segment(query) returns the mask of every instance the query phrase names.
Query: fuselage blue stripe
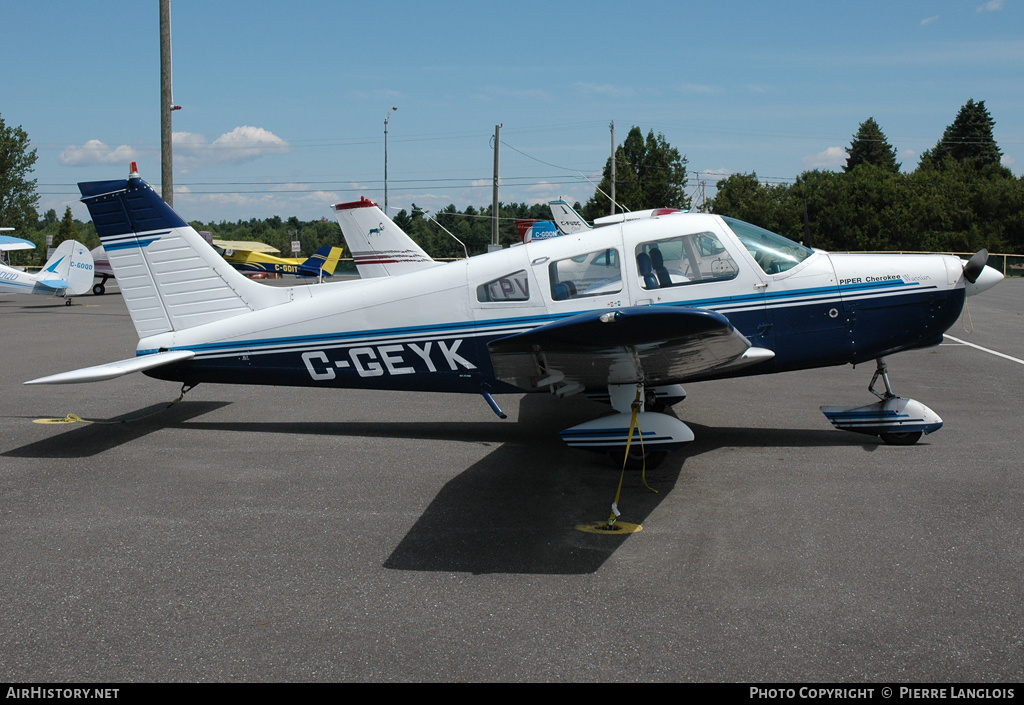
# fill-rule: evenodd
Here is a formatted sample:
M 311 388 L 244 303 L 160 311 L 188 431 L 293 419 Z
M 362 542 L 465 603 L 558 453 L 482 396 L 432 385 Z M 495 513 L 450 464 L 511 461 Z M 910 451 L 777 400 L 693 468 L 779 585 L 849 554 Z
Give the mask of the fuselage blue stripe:
M 474 337 L 514 333 L 518 329 L 527 329 L 582 314 L 589 311 L 571 311 L 563 313 L 476 321 L 471 320 L 448 323 L 346 332 L 335 332 L 313 335 L 229 341 L 170 347 L 169 350 L 190 350 L 196 352 L 198 357 L 206 357 L 217 353 L 228 354 L 235 352 L 285 352 L 306 346 L 345 345 L 380 338 L 437 337 L 459 335 Z M 758 309 L 763 307 L 768 311 L 822 303 L 831 299 L 840 302 L 839 293 L 814 299 L 802 298 L 811 295 L 837 291 L 834 287 L 825 287 L 775 293 L 773 305 L 767 305 L 761 294 L 666 303 L 657 306 L 712 309 L 728 315 L 741 305 Z M 864 285 L 875 289 L 889 289 L 901 285 L 901 281 Z M 917 288 L 912 291 L 888 291 L 887 297 L 899 297 L 903 295 L 920 293 L 925 288 Z M 157 348 L 136 351 L 139 356 L 158 352 Z

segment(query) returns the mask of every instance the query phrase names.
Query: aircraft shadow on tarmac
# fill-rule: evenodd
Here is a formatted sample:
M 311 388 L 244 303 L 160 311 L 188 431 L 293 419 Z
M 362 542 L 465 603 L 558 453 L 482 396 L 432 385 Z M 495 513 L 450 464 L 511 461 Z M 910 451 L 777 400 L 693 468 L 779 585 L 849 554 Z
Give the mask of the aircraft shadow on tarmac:
M 495 444 L 493 452 L 450 479 L 384 562 L 386 568 L 402 570 L 484 573 L 545 574 L 587 574 L 595 572 L 628 537 L 629 533 L 586 533 L 576 527 L 607 522 L 621 473 L 605 457 L 565 447 L 556 430 L 593 416 L 594 406 L 585 400 L 578 404 L 554 404 L 538 395 L 529 395 L 521 401 L 519 423 L 485 422 L 204 422 L 195 418 L 228 405 L 224 402 L 181 402 L 170 408 L 160 404 L 110 420 L 116 423 L 90 424 L 2 453 L 11 457 L 48 458 L 87 457 L 133 441 L 161 428 L 256 433 L 442 440 Z M 854 434 L 831 430 L 702 427 L 691 423 L 697 439 L 685 450 L 669 455 L 658 469 L 626 472 L 619 504 L 622 521 L 641 525 L 674 489 L 682 473 L 686 459 L 724 447 L 810 447 L 861 446 L 870 451 L 876 444 Z
M 526 441 L 507 442 L 447 483 L 385 562 L 387 569 L 484 573 L 585 574 L 596 572 L 630 534 L 588 533 L 578 530 L 577 525 L 593 525 L 608 520 L 621 472 L 602 457 L 563 447 L 549 420 Z M 656 470 L 626 472 L 619 504 L 623 521 L 642 525 L 677 485 L 686 459 L 721 447 L 856 446 L 865 444 L 853 434 L 827 430 L 721 429 L 695 427 L 698 439 L 685 450 L 669 455 Z
M 79 458 L 90 457 L 141 438 L 151 433 L 165 428 L 178 426 L 186 421 L 228 405 L 227 402 L 183 402 L 170 405 L 162 403 L 102 421 L 92 420 L 88 423 L 73 423 L 71 430 L 1 453 L 0 457 L 37 458 Z

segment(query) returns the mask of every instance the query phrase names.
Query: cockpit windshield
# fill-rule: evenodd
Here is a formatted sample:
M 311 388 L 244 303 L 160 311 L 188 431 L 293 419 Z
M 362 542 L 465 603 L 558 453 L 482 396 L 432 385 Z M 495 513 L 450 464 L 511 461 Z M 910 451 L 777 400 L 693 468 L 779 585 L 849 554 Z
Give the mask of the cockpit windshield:
M 723 216 L 724 220 L 765 273 L 774 274 L 784 272 L 794 267 L 812 255 L 814 250 L 770 231 L 737 219 Z

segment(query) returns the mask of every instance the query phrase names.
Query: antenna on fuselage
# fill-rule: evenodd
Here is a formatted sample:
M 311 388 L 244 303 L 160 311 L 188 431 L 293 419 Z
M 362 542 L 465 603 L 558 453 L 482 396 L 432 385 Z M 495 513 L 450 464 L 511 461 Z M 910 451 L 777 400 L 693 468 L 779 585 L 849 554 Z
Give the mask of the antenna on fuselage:
M 465 244 L 457 237 L 446 228 L 432 215 L 430 215 L 430 211 L 427 210 L 422 213 L 428 215 L 428 219 L 434 222 L 445 232 L 463 247 L 466 259 L 468 259 L 468 251 Z

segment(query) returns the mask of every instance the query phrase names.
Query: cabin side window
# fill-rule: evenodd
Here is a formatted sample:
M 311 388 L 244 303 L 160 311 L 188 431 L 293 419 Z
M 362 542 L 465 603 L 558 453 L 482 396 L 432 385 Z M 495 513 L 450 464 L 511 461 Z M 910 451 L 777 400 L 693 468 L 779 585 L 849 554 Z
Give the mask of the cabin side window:
M 529 279 L 528 274 L 525 270 L 521 270 L 477 286 L 477 298 L 479 302 L 520 302 L 529 300 Z
M 656 241 L 650 241 L 639 244 L 636 249 L 637 275 L 643 289 L 655 289 L 714 281 L 730 280 L 736 277 L 739 271 L 737 264 L 716 235 L 708 231 Z
M 554 262 L 549 265 L 549 274 L 552 299 L 557 301 L 615 293 L 621 291 L 622 285 L 619 250 L 612 248 L 607 248 L 601 250 Z
M 732 230 L 762 270 L 767 274 L 778 274 L 790 270 L 808 258 L 814 253 L 812 249 L 768 230 L 730 217 L 722 218 Z

